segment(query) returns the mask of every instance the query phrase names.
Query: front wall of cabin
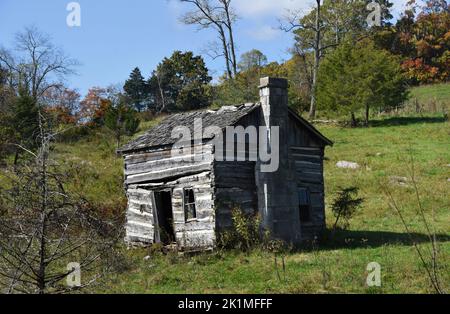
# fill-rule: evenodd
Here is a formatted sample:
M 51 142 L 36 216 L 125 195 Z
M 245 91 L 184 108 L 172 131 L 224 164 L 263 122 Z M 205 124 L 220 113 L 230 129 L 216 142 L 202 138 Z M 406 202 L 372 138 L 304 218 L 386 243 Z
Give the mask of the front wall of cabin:
M 215 224 L 214 211 L 212 174 L 213 154 L 212 145 L 203 145 L 202 161 L 186 160 L 187 153 L 184 158 L 171 156 L 171 150 L 156 150 L 148 152 L 125 155 L 125 178 L 128 201 L 126 232 L 126 242 L 133 244 L 139 243 L 147 245 L 158 241 L 155 218 L 156 210 L 154 192 L 171 190 L 173 221 L 173 227 L 178 248 L 185 251 L 203 249 L 212 249 L 215 244 Z M 186 188 L 194 190 L 197 218 L 186 222 L 183 200 L 183 192 Z

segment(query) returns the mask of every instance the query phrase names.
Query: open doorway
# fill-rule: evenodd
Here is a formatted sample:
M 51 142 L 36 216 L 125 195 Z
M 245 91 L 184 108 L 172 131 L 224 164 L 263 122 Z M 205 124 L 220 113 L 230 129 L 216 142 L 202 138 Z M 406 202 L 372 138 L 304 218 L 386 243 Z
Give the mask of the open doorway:
M 157 220 L 155 232 L 155 236 L 156 242 L 160 242 L 165 245 L 169 245 L 176 242 L 175 237 L 173 222 L 172 197 L 171 191 L 160 191 L 154 193 L 154 196 L 156 208 L 156 216 Z

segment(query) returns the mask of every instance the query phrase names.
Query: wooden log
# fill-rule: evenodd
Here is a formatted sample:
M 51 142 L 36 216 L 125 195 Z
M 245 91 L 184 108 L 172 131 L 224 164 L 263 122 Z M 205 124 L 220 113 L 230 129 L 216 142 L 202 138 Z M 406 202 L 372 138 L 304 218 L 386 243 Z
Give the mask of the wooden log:
M 160 149 L 152 151 L 141 153 L 130 153 L 124 157 L 126 166 L 130 165 L 149 161 L 153 161 L 165 158 L 169 158 L 173 155 L 172 148 Z M 193 145 L 192 150 L 186 149 L 184 155 L 190 155 L 194 151 L 200 151 L 201 147 L 203 152 L 212 152 L 213 148 L 213 144 L 200 144 L 198 145 Z
M 323 168 L 321 163 L 317 163 L 304 161 L 295 161 L 295 163 L 297 171 L 304 171 L 302 170 L 309 171 L 315 171 L 322 172 Z
M 176 166 L 177 167 L 181 167 L 198 164 L 199 163 L 203 163 L 208 162 L 212 163 L 214 157 L 210 154 L 203 154 L 199 156 L 200 160 L 192 159 L 184 159 L 187 157 L 177 157 L 167 158 L 159 160 L 142 163 L 139 163 L 128 166 L 125 171 L 126 176 L 150 172 L 154 172 L 159 171 Z
M 193 249 L 197 250 L 200 249 L 213 248 L 215 241 L 215 234 L 214 230 L 204 230 L 200 231 L 195 231 L 177 232 L 176 235 L 177 241 L 182 248 L 189 249 Z
M 191 174 L 194 174 L 208 170 L 211 168 L 211 163 L 207 162 L 208 163 L 201 163 L 193 165 L 171 168 L 159 171 L 151 172 L 142 174 L 127 176 L 126 183 L 129 184 L 141 182 L 151 181 L 155 181 L 169 178 L 187 176 Z

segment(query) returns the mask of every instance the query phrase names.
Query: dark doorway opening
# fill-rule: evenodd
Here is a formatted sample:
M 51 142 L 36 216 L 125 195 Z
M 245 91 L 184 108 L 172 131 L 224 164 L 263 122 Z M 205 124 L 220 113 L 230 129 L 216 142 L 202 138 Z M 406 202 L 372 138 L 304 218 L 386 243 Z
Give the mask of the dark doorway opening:
M 156 209 L 156 215 L 157 221 L 156 225 L 155 236 L 156 242 L 160 242 L 166 245 L 169 245 L 175 242 L 175 236 L 173 222 L 172 196 L 170 191 L 161 191 L 159 192 L 155 192 L 154 194 Z

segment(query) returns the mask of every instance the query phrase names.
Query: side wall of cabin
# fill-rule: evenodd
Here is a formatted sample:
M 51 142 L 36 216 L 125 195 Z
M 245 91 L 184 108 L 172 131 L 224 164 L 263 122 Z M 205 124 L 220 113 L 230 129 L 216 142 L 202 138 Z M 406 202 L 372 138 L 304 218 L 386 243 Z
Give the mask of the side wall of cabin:
M 170 191 L 171 195 L 173 219 L 173 227 L 177 244 L 180 250 L 193 250 L 214 248 L 215 242 L 215 227 L 212 172 L 213 164 L 212 145 L 207 144 L 203 146 L 202 160 L 197 160 L 188 152 L 176 157 L 172 157 L 171 149 L 161 149 L 125 155 L 125 186 L 128 199 L 126 230 L 126 242 L 130 244 L 139 244 L 148 245 L 158 241 L 157 232 L 157 211 L 154 193 L 161 191 Z M 196 218 L 187 221 L 184 208 L 184 189 L 192 189 L 194 192 L 196 208 Z
M 311 131 L 303 126 L 290 114 L 288 125 L 289 133 L 289 139 L 290 157 L 295 161 L 296 177 L 297 185 L 298 189 L 305 189 L 309 192 L 310 206 L 310 221 L 301 221 L 301 231 L 303 240 L 312 240 L 315 236 L 319 236 L 326 226 L 325 219 L 324 169 L 323 165 L 324 155 L 324 144 L 319 141 L 316 136 L 312 136 Z

